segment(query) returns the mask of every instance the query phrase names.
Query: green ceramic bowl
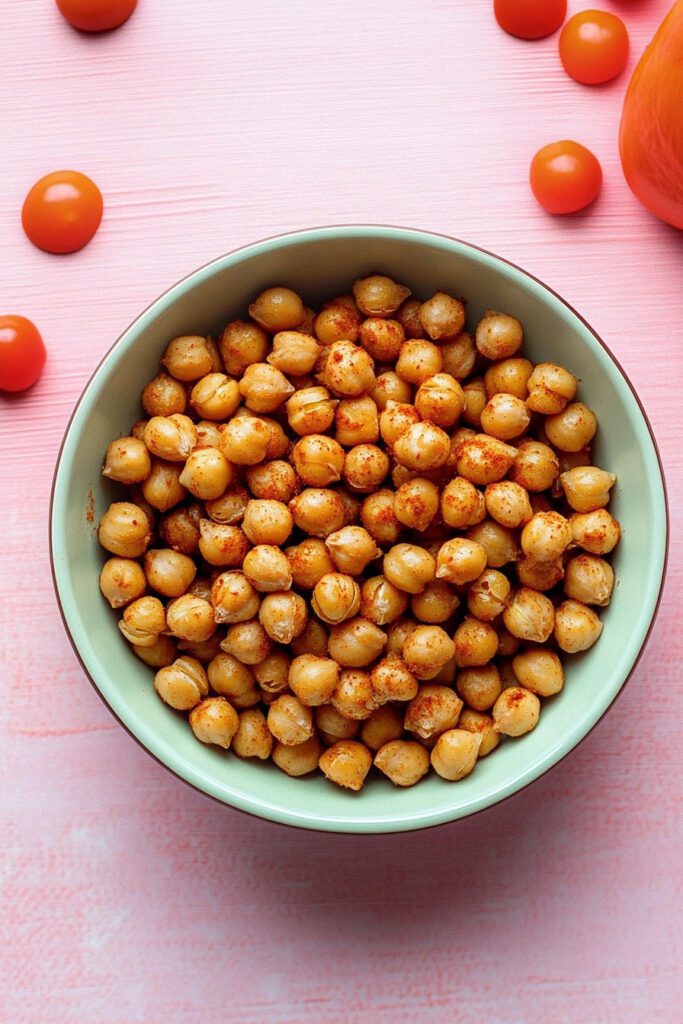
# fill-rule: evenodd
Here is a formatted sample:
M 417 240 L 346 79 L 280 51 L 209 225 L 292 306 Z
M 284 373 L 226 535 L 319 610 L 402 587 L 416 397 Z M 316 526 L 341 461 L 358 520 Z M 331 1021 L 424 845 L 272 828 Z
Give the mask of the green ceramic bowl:
M 520 269 L 487 252 L 446 237 L 398 228 L 357 226 L 316 229 L 266 240 L 229 254 L 196 271 L 153 303 L 120 338 L 95 372 L 77 406 L 65 436 L 55 476 L 51 518 L 51 540 L 55 582 L 65 624 L 84 669 L 115 716 L 157 760 L 194 787 L 231 806 L 277 822 L 327 831 L 377 833 L 416 829 L 458 819 L 495 804 L 532 782 L 572 750 L 609 708 L 636 664 L 654 619 L 663 580 L 667 543 L 667 512 L 662 471 L 652 434 L 637 396 L 612 356 L 583 319 L 552 291 Z M 138 416 L 140 387 L 154 375 L 167 340 L 179 334 L 217 332 L 227 321 L 240 315 L 257 292 L 274 283 L 290 285 L 311 304 L 347 289 L 355 278 L 379 270 L 409 284 L 416 295 L 426 297 L 439 288 L 466 297 L 472 324 L 488 306 L 511 312 L 525 323 L 525 352 L 534 360 L 553 360 L 569 368 L 581 381 L 581 398 L 597 411 L 600 422 L 594 461 L 618 474 L 611 508 L 623 525 L 623 540 L 613 559 L 619 585 L 604 616 L 605 629 L 599 643 L 584 655 L 569 660 L 565 692 L 544 704 L 539 726 L 521 740 L 505 743 L 466 779 L 454 785 L 432 775 L 411 789 L 398 790 L 382 778 L 371 778 L 360 795 L 342 791 L 320 777 L 292 780 L 270 764 L 246 762 L 197 742 L 183 717 L 163 705 L 152 690 L 151 671 L 131 654 L 116 628 L 116 618 L 98 592 L 98 574 L 104 558 L 96 540 L 95 523 L 118 492 L 99 475 L 107 442 L 126 431 Z

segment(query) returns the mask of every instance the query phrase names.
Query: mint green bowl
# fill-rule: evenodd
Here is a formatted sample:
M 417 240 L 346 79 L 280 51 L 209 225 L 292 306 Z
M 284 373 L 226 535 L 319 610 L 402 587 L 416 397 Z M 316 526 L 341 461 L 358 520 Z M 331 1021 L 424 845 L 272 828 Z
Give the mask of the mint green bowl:
M 667 543 L 667 511 L 662 471 L 651 431 L 636 394 L 608 350 L 581 317 L 547 287 L 518 268 L 489 253 L 447 237 L 398 228 L 359 226 L 315 229 L 266 240 L 220 258 L 181 281 L 151 305 L 119 339 L 92 376 L 69 423 L 56 470 L 51 510 L 51 541 L 55 584 L 66 628 L 87 675 L 118 720 L 159 762 L 196 788 L 226 804 L 276 822 L 326 831 L 376 833 L 417 829 L 459 819 L 501 801 L 539 777 L 574 748 L 609 708 L 636 664 L 654 620 L 663 581 Z M 506 742 L 466 779 L 454 785 L 432 775 L 411 789 L 400 790 L 373 776 L 359 795 L 343 791 L 319 777 L 292 780 L 271 764 L 246 762 L 197 742 L 183 717 L 165 707 L 152 690 L 151 671 L 131 654 L 116 628 L 116 618 L 99 594 L 98 575 L 103 559 L 93 525 L 117 493 L 99 474 L 107 442 L 126 431 L 138 417 L 141 386 L 155 374 L 162 351 L 170 338 L 185 333 L 213 333 L 241 313 L 257 292 L 276 282 L 298 290 L 310 305 L 346 289 L 356 277 L 379 271 L 396 277 L 424 298 L 439 288 L 466 297 L 471 323 L 489 306 L 507 311 L 523 320 L 526 335 L 525 352 L 534 360 L 553 360 L 569 368 L 581 381 L 581 396 L 597 413 L 600 423 L 594 461 L 618 474 L 611 510 L 623 525 L 623 540 L 613 559 L 618 581 L 600 642 L 583 656 L 570 659 L 564 693 L 544 704 L 539 726 L 521 740 Z

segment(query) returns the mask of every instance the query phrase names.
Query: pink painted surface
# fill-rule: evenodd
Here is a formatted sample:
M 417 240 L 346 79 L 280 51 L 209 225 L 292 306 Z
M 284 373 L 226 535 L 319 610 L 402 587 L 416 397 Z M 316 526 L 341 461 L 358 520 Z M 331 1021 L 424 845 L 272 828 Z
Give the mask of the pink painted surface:
M 616 134 L 625 80 L 591 91 L 564 77 L 553 38 L 534 45 L 512 40 L 497 30 L 488 0 L 441 0 L 312 4 L 310 0 L 172 3 L 147 0 L 120 32 L 94 39 L 70 31 L 50 0 L 3 0 L 0 106 L 4 156 L 0 180 L 0 312 L 24 313 L 39 323 L 50 351 L 42 382 L 19 402 L 0 399 L 0 699 L 2 1024 L 143 1024 L 427 1022 L 518 1024 L 678 1024 L 680 1018 L 681 663 L 683 461 L 681 453 L 681 271 L 683 236 L 650 218 L 631 198 L 619 171 Z M 540 276 L 578 308 L 610 344 L 638 387 L 661 445 L 670 488 L 674 547 L 662 612 L 646 654 L 620 702 L 574 756 L 519 796 L 473 819 L 429 833 L 364 839 L 297 833 L 224 810 L 170 777 L 121 731 L 86 682 L 62 629 L 52 592 L 47 551 L 47 504 L 56 451 L 72 408 L 93 367 L 135 315 L 169 284 L 218 254 L 265 235 L 324 222 L 395 222 L 450 233 L 495 250 Z M 20 233 L 19 212 L 25 191 L 41 174 L 64 165 L 92 174 L 105 194 L 105 219 L 95 242 L 75 257 L 53 258 L 34 250 Z M 592 146 L 604 165 L 605 191 L 594 211 L 573 219 L 551 220 L 535 206 L 526 186 L 528 159 L 540 145 L 568 135 Z M 603 4 L 627 17 L 636 56 L 668 8 L 667 0 Z

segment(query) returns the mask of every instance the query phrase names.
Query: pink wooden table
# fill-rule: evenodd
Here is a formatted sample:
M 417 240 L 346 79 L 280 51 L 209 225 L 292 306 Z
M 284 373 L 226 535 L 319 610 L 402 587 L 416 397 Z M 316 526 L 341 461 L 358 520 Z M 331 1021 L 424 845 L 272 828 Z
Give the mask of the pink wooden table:
M 683 236 L 652 219 L 633 201 L 620 175 L 615 142 L 624 82 L 586 90 L 563 76 L 553 39 L 533 45 L 512 40 L 496 29 L 489 0 L 327 0 L 143 1 L 125 29 L 100 39 L 79 36 L 58 17 L 52 0 L 2 0 L 0 110 L 3 144 L 0 198 L 0 312 L 24 313 L 39 323 L 50 351 L 42 383 L 20 401 L 0 400 L 0 713 L 2 790 L 1 1024 L 263 1024 L 458 1023 L 467 1024 L 678 1024 L 682 1013 L 680 899 L 682 572 L 678 556 L 683 498 L 681 427 L 681 275 Z M 47 550 L 47 505 L 55 457 L 69 414 L 94 365 L 141 308 L 171 283 L 208 259 L 258 237 L 323 222 L 395 222 L 450 233 L 491 248 L 549 282 L 587 317 L 629 371 L 651 416 L 668 473 L 675 543 L 664 603 L 649 648 L 621 701 L 574 756 L 519 796 L 473 819 L 424 834 L 361 839 L 298 833 L 224 810 L 166 774 L 117 726 L 84 678 L 61 627 L 52 591 Z M 75 257 L 53 258 L 34 250 L 22 235 L 18 214 L 26 189 L 42 174 L 65 165 L 90 173 L 105 192 L 106 216 L 95 242 Z M 572 136 L 594 148 L 605 168 L 605 192 L 594 210 L 575 219 L 551 220 L 536 207 L 526 187 L 528 159 L 540 144 Z M 667 0 L 604 3 L 628 18 L 635 53 L 639 53 L 669 5 Z

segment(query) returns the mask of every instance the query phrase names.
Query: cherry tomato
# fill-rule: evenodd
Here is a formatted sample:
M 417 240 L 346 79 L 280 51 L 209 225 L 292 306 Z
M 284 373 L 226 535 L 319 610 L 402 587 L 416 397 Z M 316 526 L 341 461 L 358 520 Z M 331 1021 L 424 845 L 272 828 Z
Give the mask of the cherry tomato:
M 567 0 L 494 0 L 494 12 L 499 25 L 509 34 L 527 40 L 536 40 L 552 34 L 560 28 L 564 21 L 567 11 Z
M 599 162 L 591 151 L 574 141 L 565 140 L 545 146 L 533 158 L 530 170 L 530 183 L 534 196 L 546 211 L 553 214 L 567 214 L 576 212 L 591 204 L 600 192 L 602 184 L 602 170 Z
M 42 337 L 33 323 L 22 316 L 7 315 L 0 317 L 0 390 L 18 392 L 30 387 L 37 381 L 43 370 L 46 358 L 46 353 Z
M 74 252 L 85 246 L 96 233 L 102 218 L 103 204 L 101 193 L 92 180 L 77 171 L 58 171 L 43 177 L 30 190 L 23 205 L 22 222 L 25 233 L 32 243 L 47 252 L 61 254 Z
M 133 13 L 137 5 L 137 0 L 56 0 L 57 6 L 64 17 L 73 27 L 86 32 L 98 32 L 110 30 L 120 27 Z
M 559 42 L 560 57 L 567 74 L 580 83 L 589 85 L 602 84 L 616 77 L 625 68 L 629 54 L 629 36 L 623 21 L 614 14 L 602 11 L 590 10 L 576 14 L 568 21 L 561 34 Z

